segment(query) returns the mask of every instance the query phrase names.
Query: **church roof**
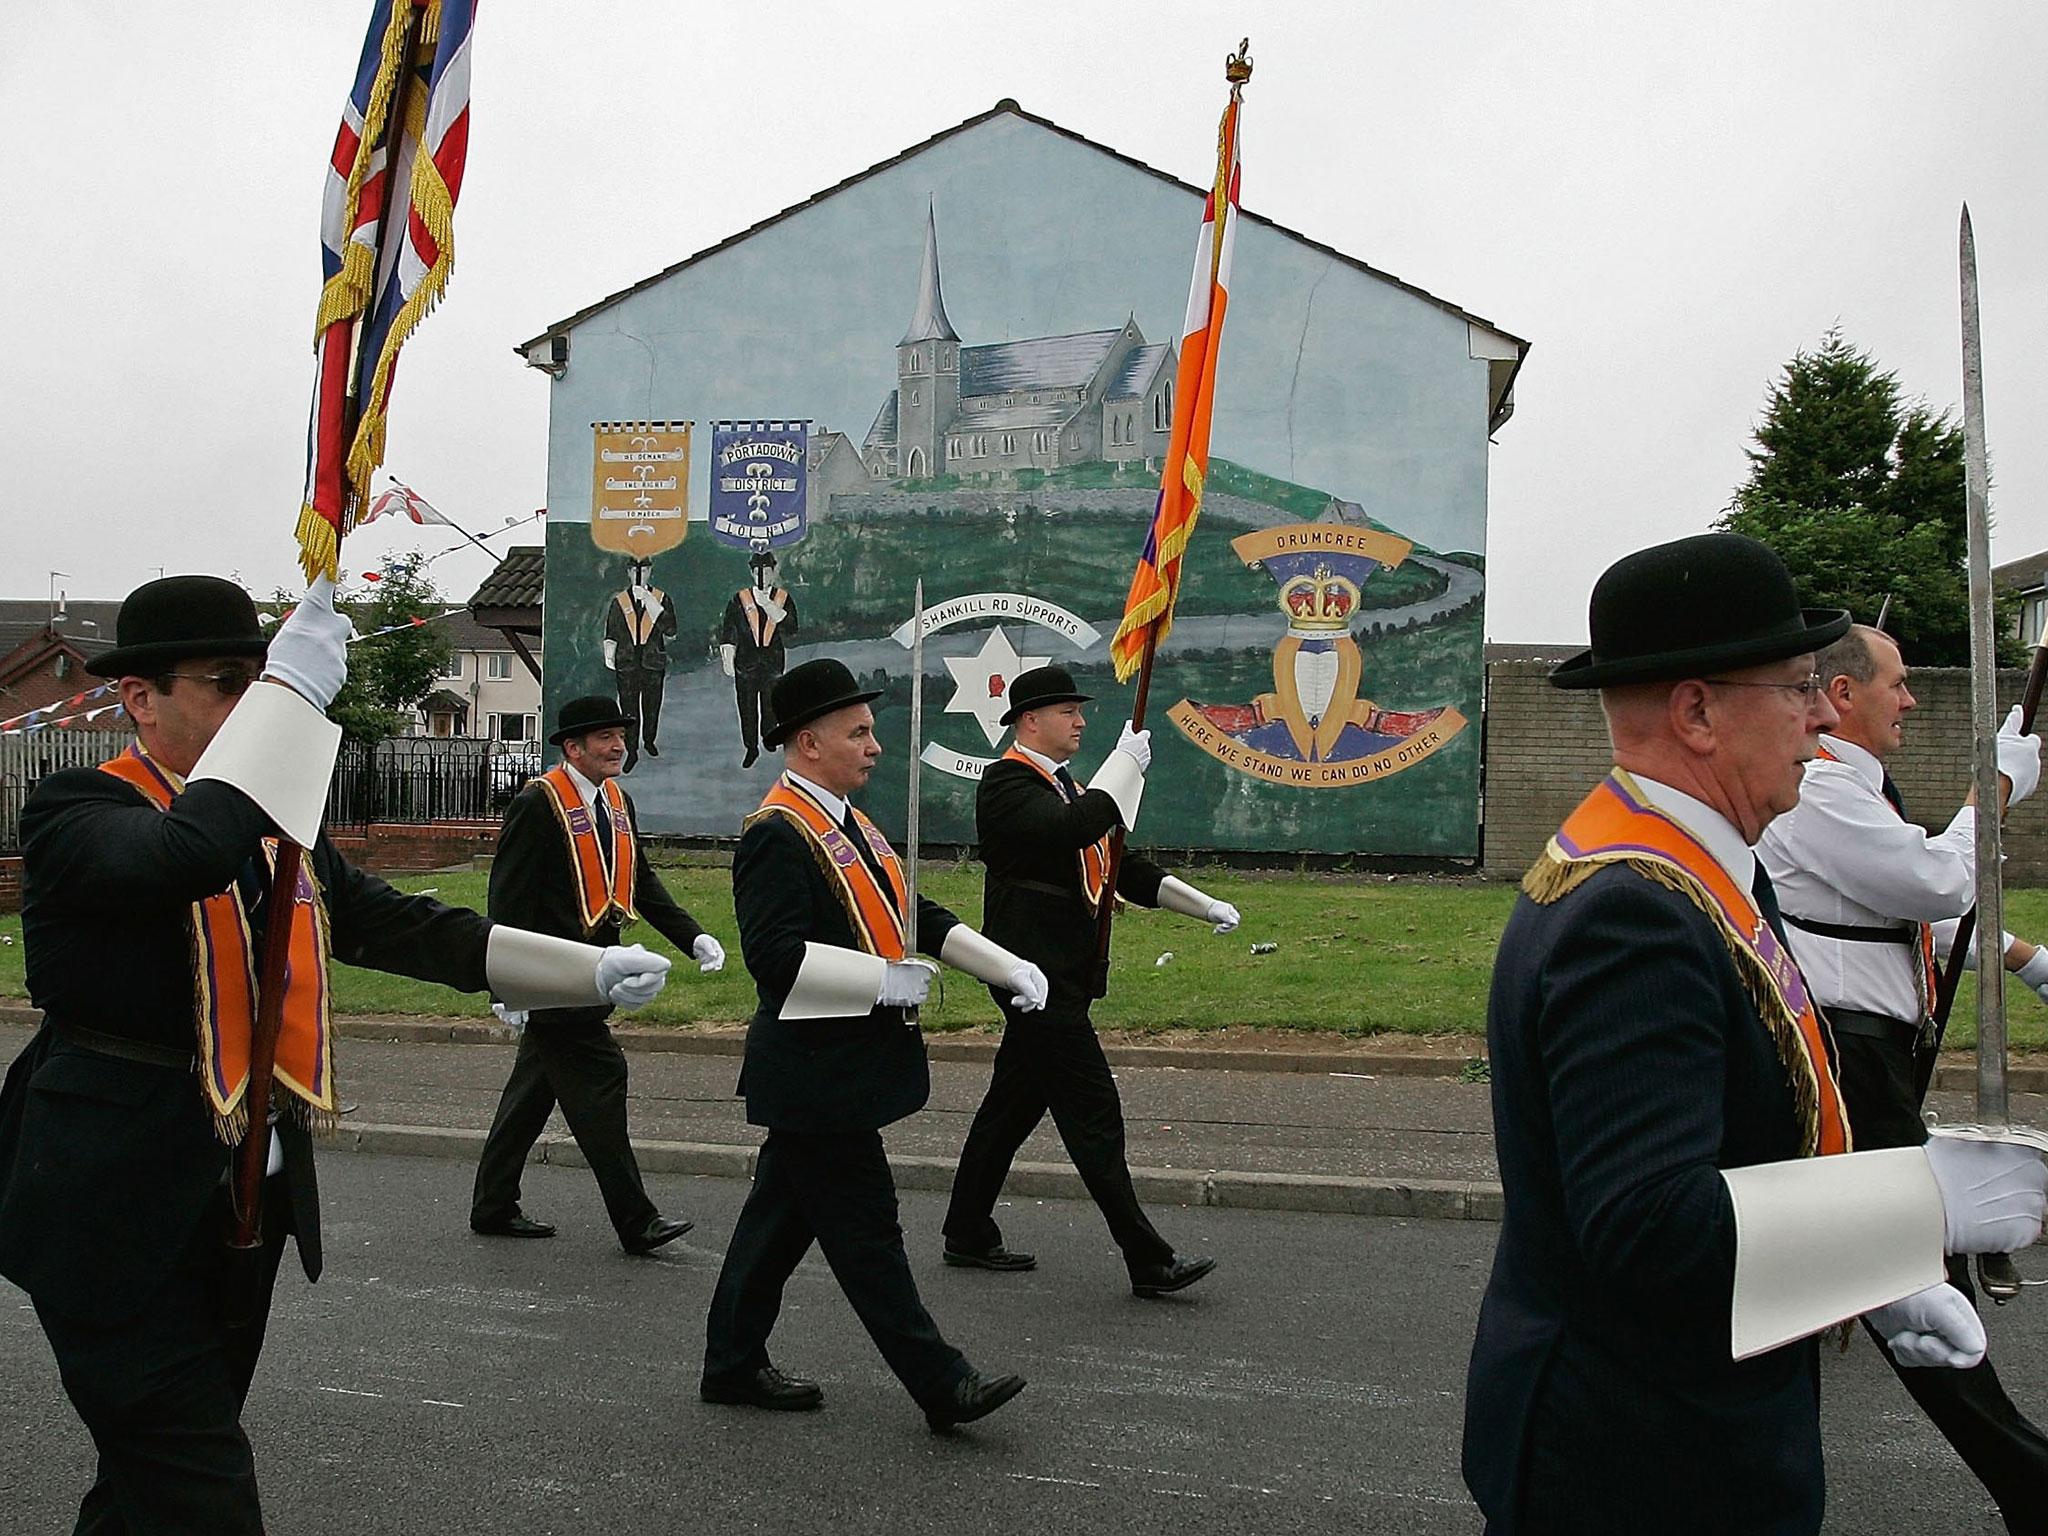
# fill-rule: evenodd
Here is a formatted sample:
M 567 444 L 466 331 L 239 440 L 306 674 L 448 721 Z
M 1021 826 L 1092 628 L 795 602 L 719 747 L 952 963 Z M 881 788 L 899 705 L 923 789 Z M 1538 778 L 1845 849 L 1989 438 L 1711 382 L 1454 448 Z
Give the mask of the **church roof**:
M 1104 399 L 1119 400 L 1139 397 L 1148 385 L 1155 371 L 1169 352 L 1169 348 L 1163 344 L 1151 344 L 1134 349 L 1127 357 L 1118 372 L 1108 385 Z
M 1077 403 L 1070 400 L 1053 404 L 1001 406 L 974 411 L 961 411 L 947 423 L 945 429 L 949 435 L 976 432 L 1029 430 L 1061 427 L 1082 409 Z
M 906 161 L 939 143 L 1006 113 L 1107 155 L 1116 161 L 1202 197 L 1209 188 L 1198 187 L 1022 108 L 1014 99 L 1004 98 L 992 107 L 759 222 L 677 262 L 550 325 L 539 334 L 514 346 L 514 352 L 531 361 L 552 337 L 565 334 L 616 303 L 857 184 Z M 1494 359 L 1490 388 L 1489 431 L 1503 425 L 1512 411 L 1512 387 L 1529 344 L 1467 310 L 1246 208 L 1239 215 L 1249 223 L 1264 225 L 1357 271 L 1391 285 L 1447 313 L 1499 335 L 1512 355 Z
M 864 447 L 871 448 L 895 446 L 898 439 L 898 391 L 891 390 L 886 398 L 864 441 Z
M 1122 333 L 1121 327 L 1105 330 L 963 347 L 960 355 L 959 394 L 963 398 L 1047 388 L 1080 388 L 1090 383 Z

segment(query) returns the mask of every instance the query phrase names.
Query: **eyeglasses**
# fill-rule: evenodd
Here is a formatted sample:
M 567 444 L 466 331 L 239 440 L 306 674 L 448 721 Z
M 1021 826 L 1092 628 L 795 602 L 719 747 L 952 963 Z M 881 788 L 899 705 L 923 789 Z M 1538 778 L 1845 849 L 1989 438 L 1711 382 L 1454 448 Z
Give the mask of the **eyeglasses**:
M 1795 693 L 1808 702 L 1824 691 L 1825 685 L 1819 673 L 1815 672 L 1796 682 L 1772 682 L 1707 678 L 1700 679 L 1710 685 L 1736 687 L 1767 688 Z
M 211 683 L 220 695 L 231 698 L 241 696 L 258 678 L 258 674 L 242 669 L 231 669 L 225 671 L 209 673 L 168 672 L 164 676 Z

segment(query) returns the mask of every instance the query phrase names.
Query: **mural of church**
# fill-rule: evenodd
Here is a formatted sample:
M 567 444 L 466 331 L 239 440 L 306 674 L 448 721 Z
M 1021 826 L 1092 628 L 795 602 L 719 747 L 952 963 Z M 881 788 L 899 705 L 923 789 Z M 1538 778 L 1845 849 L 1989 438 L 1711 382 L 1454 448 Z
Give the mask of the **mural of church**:
M 971 346 L 963 346 L 947 315 L 942 291 L 935 210 L 929 210 L 915 311 L 896 353 L 897 388 L 889 393 L 864 441 L 861 458 L 875 481 L 925 481 L 949 475 L 968 479 L 1024 469 L 1045 471 L 1080 463 L 1151 462 L 1165 455 L 1170 435 L 1177 352 L 1171 344 L 1147 344 L 1133 314 L 1118 328 Z

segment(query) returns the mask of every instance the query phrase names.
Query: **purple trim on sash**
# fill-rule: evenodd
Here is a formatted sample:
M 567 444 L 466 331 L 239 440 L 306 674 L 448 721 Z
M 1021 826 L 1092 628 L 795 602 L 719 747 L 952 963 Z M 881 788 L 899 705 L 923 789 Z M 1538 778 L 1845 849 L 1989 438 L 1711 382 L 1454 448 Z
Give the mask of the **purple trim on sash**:
M 207 973 L 209 1011 L 213 1016 L 208 1022 L 211 1027 L 204 1032 L 211 1038 L 218 1035 L 219 986 L 218 961 L 214 946 L 207 940 L 204 919 L 195 908 L 194 921 L 198 946 L 204 955 Z M 220 1051 L 214 1050 L 207 1065 L 214 1082 L 214 1100 L 219 1103 L 227 1103 L 231 1086 L 225 1081 Z M 252 980 L 251 991 L 253 997 L 255 988 Z

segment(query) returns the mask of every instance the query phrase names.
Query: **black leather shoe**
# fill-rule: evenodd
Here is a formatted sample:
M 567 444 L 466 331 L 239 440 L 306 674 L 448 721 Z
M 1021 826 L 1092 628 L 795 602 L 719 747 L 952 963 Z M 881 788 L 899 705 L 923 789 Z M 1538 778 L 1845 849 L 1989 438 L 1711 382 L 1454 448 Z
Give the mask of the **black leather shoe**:
M 947 1265 L 1003 1272 L 1027 1271 L 1036 1267 L 1035 1255 L 1008 1250 L 999 1243 L 989 1249 L 978 1251 L 957 1249 L 948 1243 L 943 1252 L 943 1260 Z
M 1207 1276 L 1216 1266 L 1216 1260 L 1210 1257 L 1186 1258 L 1177 1256 L 1169 1261 L 1161 1264 L 1133 1267 L 1130 1272 L 1133 1294 L 1140 1297 L 1155 1297 L 1186 1289 Z
M 822 1407 L 823 1393 L 817 1383 L 784 1375 L 772 1366 L 764 1366 L 752 1373 L 736 1377 L 703 1377 L 700 1386 L 700 1397 L 707 1403 L 751 1406 L 776 1411 L 806 1411 Z
M 629 1255 L 643 1256 L 680 1237 L 692 1229 L 693 1222 L 666 1218 L 657 1213 L 637 1232 L 620 1240 Z
M 1021 1376 L 1010 1374 L 986 1379 L 979 1372 L 969 1369 L 941 1397 L 923 1403 L 928 1424 L 933 1431 L 942 1432 L 955 1426 L 982 1418 L 1004 1405 L 1024 1389 L 1026 1382 Z
M 558 1229 L 552 1224 L 534 1220 L 522 1214 L 485 1222 L 471 1221 L 471 1230 L 480 1235 L 522 1238 L 552 1238 Z

